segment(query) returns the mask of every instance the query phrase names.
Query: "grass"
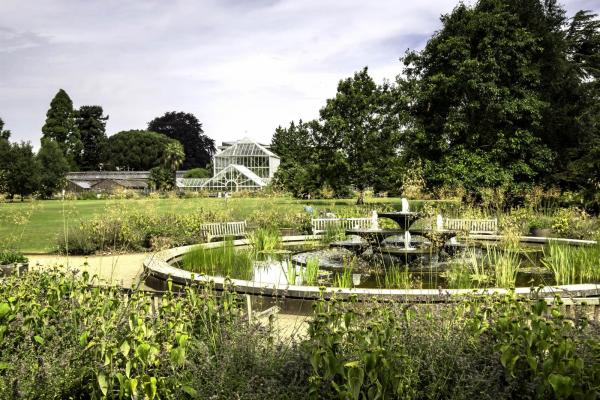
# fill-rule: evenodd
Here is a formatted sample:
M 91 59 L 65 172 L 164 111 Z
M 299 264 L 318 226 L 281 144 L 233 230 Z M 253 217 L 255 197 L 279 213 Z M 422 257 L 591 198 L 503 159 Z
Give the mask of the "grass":
M 288 198 L 195 198 L 181 199 L 177 198 L 159 199 L 138 199 L 67 200 L 52 200 L 21 202 L 0 202 L 0 242 L 4 243 L 8 241 L 15 242 L 19 250 L 25 253 L 48 253 L 57 250 L 57 235 L 64 235 L 65 229 L 78 224 L 82 221 L 106 213 L 107 208 L 118 207 L 132 211 L 146 210 L 162 214 L 184 215 L 197 213 L 201 210 L 227 214 L 233 220 L 250 219 L 257 211 L 266 210 L 283 215 L 298 214 L 304 213 L 303 206 L 309 204 L 315 209 L 315 214 L 321 210 L 330 210 L 335 213 L 355 207 L 355 199 L 315 200 L 307 200 Z M 400 198 L 374 198 L 367 201 L 383 206 L 400 207 Z

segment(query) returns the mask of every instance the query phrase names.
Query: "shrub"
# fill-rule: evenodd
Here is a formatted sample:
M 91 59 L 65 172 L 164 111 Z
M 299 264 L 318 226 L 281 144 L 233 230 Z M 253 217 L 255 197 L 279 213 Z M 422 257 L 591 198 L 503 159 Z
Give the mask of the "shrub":
M 10 250 L 3 250 L 5 251 L 0 251 L 0 265 L 12 264 L 17 263 L 24 263 L 28 262 L 28 259 L 21 252 Z

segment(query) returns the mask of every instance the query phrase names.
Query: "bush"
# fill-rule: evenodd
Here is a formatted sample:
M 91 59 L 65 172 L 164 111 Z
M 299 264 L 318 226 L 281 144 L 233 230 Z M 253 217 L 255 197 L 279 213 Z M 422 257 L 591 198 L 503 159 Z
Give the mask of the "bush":
M 199 398 L 304 398 L 308 362 L 296 348 L 274 344 L 269 331 L 243 321 L 243 305 L 234 293 L 227 291 L 217 298 L 210 287 L 189 288 L 178 297 L 169 291 L 153 311 L 150 296 L 141 292 L 127 293 L 115 288 L 92 288 L 86 274 L 81 278 L 55 271 L 49 272 L 31 272 L 19 278 L 5 278 L 0 284 L 0 399 L 30 398 L 43 399 L 66 398 L 151 398 L 171 399 Z
M 1 251 L 0 249 L 0 265 L 12 264 L 17 263 L 27 263 L 28 261 L 27 257 L 26 257 L 20 252 L 11 250 L 7 250 Z

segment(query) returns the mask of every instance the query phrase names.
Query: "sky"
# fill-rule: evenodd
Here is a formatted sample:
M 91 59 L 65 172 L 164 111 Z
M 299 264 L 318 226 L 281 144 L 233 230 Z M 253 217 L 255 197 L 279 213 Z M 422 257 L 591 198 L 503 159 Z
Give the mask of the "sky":
M 326 99 L 334 96 L 338 81 L 367 66 L 377 82 L 394 79 L 403 69 L 399 59 L 407 49 L 421 49 L 432 34 L 441 27 L 439 17 L 455 8 L 457 0 L 404 1 L 398 0 L 0 0 L 0 117 L 12 134 L 11 139 L 29 141 L 37 148 L 50 101 L 60 88 L 66 90 L 77 108 L 83 105 L 101 105 L 108 116 L 107 131 L 108 136 L 123 130 L 145 129 L 149 121 L 169 111 L 191 112 L 202 122 L 205 133 L 218 143 L 248 137 L 268 144 L 277 125 L 286 126 L 292 120 L 316 118 Z M 581 8 L 600 13 L 600 0 L 570 0 L 562 2 L 570 15 Z

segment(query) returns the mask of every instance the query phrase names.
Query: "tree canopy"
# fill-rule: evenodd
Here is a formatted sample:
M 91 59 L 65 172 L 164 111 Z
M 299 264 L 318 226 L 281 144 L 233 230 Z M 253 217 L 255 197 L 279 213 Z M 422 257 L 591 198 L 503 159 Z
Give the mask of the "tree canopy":
M 42 127 L 43 137 L 54 140 L 60 147 L 65 157 L 69 163 L 72 169 L 77 169 L 77 160 L 81 158 L 82 144 L 79 131 L 75 119 L 76 113 L 73 108 L 73 104 L 68 94 L 61 88 L 51 102 L 50 107 L 46 115 L 47 117 L 44 126 Z
M 185 154 L 185 159 L 181 167 L 187 169 L 198 167 L 205 167 L 210 163 L 212 155 L 216 152 L 214 140 L 205 135 L 200 122 L 193 114 L 182 112 L 167 112 L 162 116 L 154 119 L 148 123 L 148 130 L 160 133 L 177 140 L 182 144 Z
M 154 167 L 162 165 L 163 160 L 163 156 L 168 145 L 174 143 L 178 144 L 177 141 L 159 133 L 139 130 L 130 130 L 128 131 L 123 131 L 109 137 L 107 146 L 108 152 L 107 168 L 111 169 L 130 170 L 149 170 Z
M 37 155 L 37 159 L 40 169 L 40 182 L 39 191 L 43 198 L 51 198 L 53 194 L 64 188 L 66 174 L 69 170 L 69 165 L 63 155 L 59 145 L 53 139 L 43 138 L 41 143 L 41 147 Z
M 504 188 L 516 195 L 536 184 L 593 192 L 600 186 L 599 165 L 600 121 L 600 21 L 596 16 L 582 10 L 569 19 L 564 9 L 555 0 L 479 0 L 472 4 L 461 3 L 450 13 L 441 17 L 442 28 L 433 35 L 421 51 L 408 51 L 402 59 L 403 70 L 394 83 L 375 84 L 365 69 L 340 82 L 335 97 L 326 101 L 318 120 L 276 129 L 271 148 L 282 157 L 276 181 L 290 189 L 299 188 L 303 192 L 325 187 L 343 188 L 348 184 L 360 192 L 369 186 L 378 191 L 400 191 L 404 175 L 410 175 L 411 168 L 421 168 L 426 187 L 432 190 L 440 187 L 463 188 L 474 194 L 484 188 Z
M 105 131 L 106 122 L 109 116 L 103 116 L 103 110 L 101 106 L 93 105 L 91 106 L 81 106 L 77 113 L 76 120 L 76 124 L 79 131 L 82 144 L 82 151 L 77 159 L 77 163 L 80 169 L 84 171 L 91 170 L 98 170 L 106 157 L 106 153 L 107 137 Z

